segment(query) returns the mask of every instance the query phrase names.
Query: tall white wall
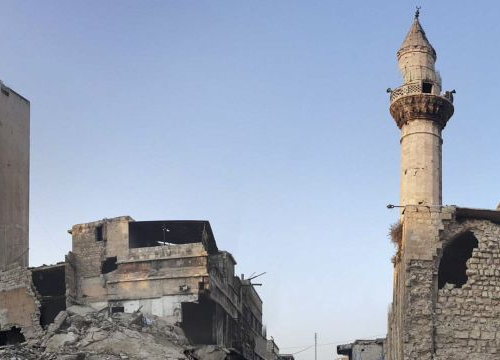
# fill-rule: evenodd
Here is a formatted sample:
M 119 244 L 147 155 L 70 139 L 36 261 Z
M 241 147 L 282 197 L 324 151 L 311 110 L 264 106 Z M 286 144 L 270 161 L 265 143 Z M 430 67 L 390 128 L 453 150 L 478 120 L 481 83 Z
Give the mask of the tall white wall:
M 29 230 L 29 168 L 30 146 L 30 102 L 10 89 L 0 84 L 1 88 L 0 95 L 0 270 L 16 262 L 22 266 L 28 266 Z

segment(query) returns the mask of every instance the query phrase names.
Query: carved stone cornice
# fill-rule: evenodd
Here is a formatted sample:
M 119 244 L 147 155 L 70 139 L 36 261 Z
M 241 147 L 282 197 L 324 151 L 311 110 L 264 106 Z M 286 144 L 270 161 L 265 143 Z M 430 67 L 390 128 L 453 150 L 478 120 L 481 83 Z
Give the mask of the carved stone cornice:
M 390 113 L 395 120 L 398 127 L 401 129 L 406 122 L 418 119 L 425 119 L 435 121 L 443 128 L 454 113 L 454 106 L 446 97 L 429 94 L 414 94 L 402 97 L 393 102 L 390 107 Z

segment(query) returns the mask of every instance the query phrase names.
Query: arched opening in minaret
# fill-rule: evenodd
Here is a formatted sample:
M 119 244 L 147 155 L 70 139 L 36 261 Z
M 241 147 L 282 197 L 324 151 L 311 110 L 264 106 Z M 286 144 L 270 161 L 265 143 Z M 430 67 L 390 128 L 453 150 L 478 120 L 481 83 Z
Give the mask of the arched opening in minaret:
M 438 276 L 438 285 L 439 289 L 443 288 L 447 283 L 455 285 L 455 287 L 460 288 L 466 283 L 468 278 L 466 273 L 467 267 L 467 261 L 472 257 L 473 249 L 478 247 L 478 241 L 474 234 L 470 231 L 466 231 L 454 239 L 444 248 L 442 257 L 440 262 Z

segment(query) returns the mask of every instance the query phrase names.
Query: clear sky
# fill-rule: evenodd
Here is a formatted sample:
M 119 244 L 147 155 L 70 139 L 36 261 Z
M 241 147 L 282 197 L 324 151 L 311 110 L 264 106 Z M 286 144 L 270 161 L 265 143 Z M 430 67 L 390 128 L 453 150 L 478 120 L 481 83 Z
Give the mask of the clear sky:
M 465 2 L 449 1 L 283 1 L 0 1 L 0 79 L 31 100 L 31 235 L 30 254 L 32 266 L 62 261 L 72 245 L 67 231 L 74 224 L 127 214 L 138 220 L 175 219 L 205 219 L 211 222 L 219 248 L 232 252 L 238 262 L 237 273 L 268 272 L 259 279 L 268 334 L 274 337 L 283 352 L 296 352 L 313 343 L 314 332 L 318 332 L 320 360 L 334 358 L 334 343 L 385 335 L 387 312 L 392 292 L 392 246 L 387 236 L 389 225 L 398 219 L 397 210 L 386 210 L 386 204 L 399 202 L 399 132 L 388 111 L 389 103 L 386 88 L 401 85 L 395 54 L 412 23 L 415 5 L 422 5 L 421 21 L 438 54 L 437 68 L 441 71 L 444 90 L 456 89 L 455 113 L 444 132 L 444 203 L 494 209 L 500 199 L 499 137 L 500 123 L 498 117 L 500 45 L 500 1 Z M 296 355 L 298 360 L 313 360 L 311 348 Z

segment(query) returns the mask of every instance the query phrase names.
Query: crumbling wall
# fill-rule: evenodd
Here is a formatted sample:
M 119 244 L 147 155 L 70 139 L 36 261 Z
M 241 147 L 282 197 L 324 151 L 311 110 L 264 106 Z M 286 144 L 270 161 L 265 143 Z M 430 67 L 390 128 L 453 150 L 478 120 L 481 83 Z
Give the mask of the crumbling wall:
M 109 219 L 83 224 L 74 225 L 71 231 L 73 243 L 74 267 L 76 271 L 76 296 L 78 301 L 83 302 L 105 302 L 107 299 L 106 282 L 106 278 L 103 274 L 103 264 L 107 258 L 119 256 L 122 259 L 126 258 L 128 251 L 128 222 L 134 220 L 127 216 Z
M 457 222 L 451 224 L 443 235 L 443 253 L 446 252 L 446 246 L 468 231 L 472 232 L 478 241 L 478 247 L 473 250 L 472 255 L 466 263 L 467 282 L 460 287 L 451 284 L 447 284 L 437 292 L 435 340 L 436 353 L 435 360 L 442 360 L 491 359 L 500 357 L 498 353 L 500 334 L 500 225 L 484 220 L 467 220 L 461 223 Z
M 488 359 L 496 358 L 500 336 L 500 261 L 500 214 L 465 209 L 475 217 L 464 216 L 464 210 L 446 206 L 440 213 L 422 211 L 405 213 L 403 237 L 403 255 L 401 261 L 395 266 L 395 284 L 393 305 L 389 316 L 388 347 L 388 360 L 410 360 L 414 359 L 451 360 Z
M 83 302 L 97 308 L 109 307 L 111 312 L 133 312 L 139 309 L 146 314 L 160 316 L 170 323 L 178 323 L 184 327 L 192 341 L 202 341 L 241 350 L 244 343 L 250 345 L 251 359 L 255 357 L 265 357 L 265 340 L 262 336 L 262 302 L 256 293 L 257 303 L 252 323 L 244 331 L 242 320 L 242 284 L 240 279 L 234 276 L 235 261 L 230 253 L 218 250 L 209 223 L 197 221 L 171 221 L 135 222 L 128 216 L 72 226 L 73 251 L 67 259 L 68 265 L 74 269 L 76 281 L 75 301 Z M 71 273 L 66 282 L 71 287 Z M 205 328 L 202 336 L 198 328 Z
M 107 291 L 107 297 L 113 306 L 122 305 L 126 311 L 133 311 L 141 307 L 144 312 L 166 318 L 173 323 L 182 322 L 182 303 L 189 302 L 195 302 L 199 300 L 200 288 L 208 279 L 208 267 L 207 252 L 201 243 L 194 243 L 130 249 L 127 260 L 119 262 L 117 270 L 106 275 Z
M 76 260 L 74 254 L 70 251 L 65 257 L 66 268 L 65 269 L 66 294 L 66 306 L 68 307 L 76 303 L 77 293 L 76 265 Z
M 266 354 L 266 343 L 265 339 L 262 335 L 262 301 L 255 289 L 250 280 L 242 280 L 242 313 L 243 315 L 242 320 L 246 322 L 247 331 L 253 343 L 253 350 L 252 358 L 258 359 L 259 358 L 265 358 Z
M 129 249 L 129 222 L 134 221 L 130 216 L 124 216 L 103 221 L 103 227 L 106 246 L 106 257 L 117 257 L 119 261 L 124 260 L 128 257 Z
M 234 319 L 236 319 L 242 311 L 241 302 L 240 284 L 239 280 L 235 279 L 234 270 L 235 260 L 229 252 L 222 251 L 209 257 L 209 265 L 210 279 L 208 289 L 210 292 L 211 299 L 220 304 L 225 311 Z
M 385 339 L 376 339 L 372 340 L 357 340 L 353 343 L 342 345 L 337 346 L 337 353 L 340 355 L 345 355 L 345 359 L 350 360 L 384 360 Z
M 96 300 L 96 299 L 105 300 L 106 294 L 105 284 L 101 278 L 101 265 L 105 258 L 105 242 L 98 239 L 96 227 L 100 226 L 101 222 L 76 225 L 72 227 L 72 235 L 73 243 L 72 247 L 75 261 L 77 292 L 77 299 L 84 302 L 89 298 Z
M 13 326 L 20 327 L 25 338 L 28 339 L 40 335 L 43 331 L 40 322 L 40 307 L 41 305 L 33 283 L 31 270 L 18 266 L 6 271 L 0 272 L 0 331 L 10 330 Z

